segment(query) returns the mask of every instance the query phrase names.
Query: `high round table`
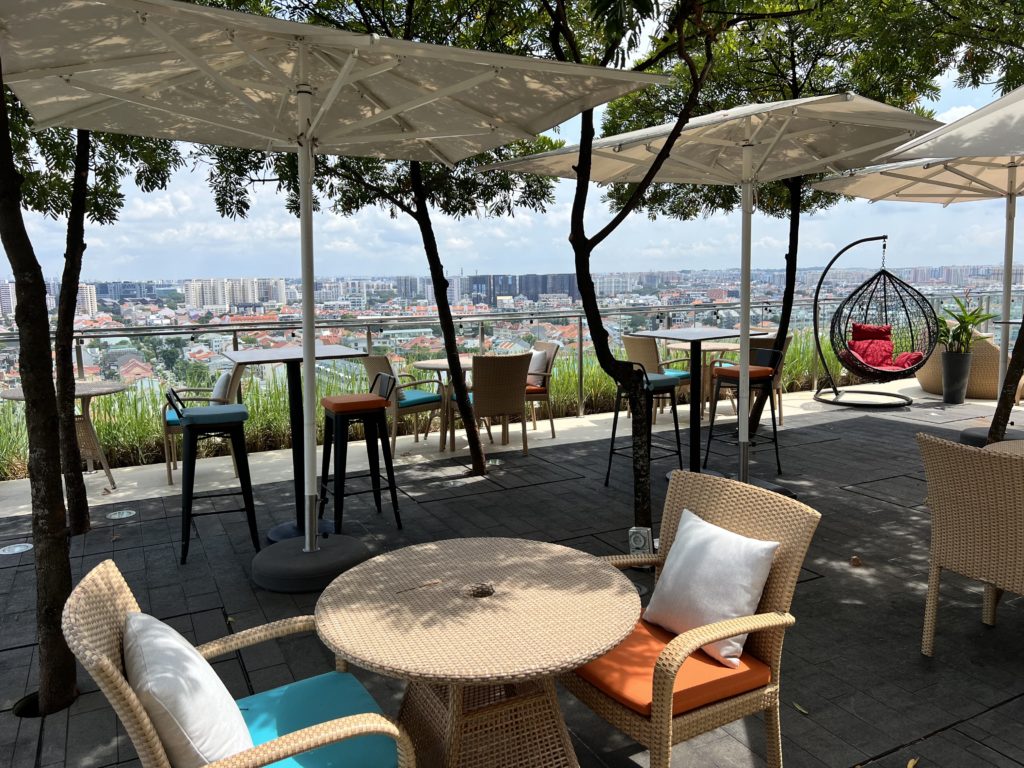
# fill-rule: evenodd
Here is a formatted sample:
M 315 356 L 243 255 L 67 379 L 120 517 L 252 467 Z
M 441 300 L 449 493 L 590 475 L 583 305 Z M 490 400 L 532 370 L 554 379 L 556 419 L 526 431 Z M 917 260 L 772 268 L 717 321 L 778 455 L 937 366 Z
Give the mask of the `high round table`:
M 111 491 L 117 488 L 93 423 L 90 408 L 92 398 L 112 394 L 126 390 L 128 386 L 122 382 L 110 381 L 75 381 L 75 398 L 81 401 L 81 412 L 75 415 L 76 432 L 81 456 L 86 462 L 88 471 L 94 471 L 93 461 L 99 462 L 109 482 Z M 15 401 L 25 401 L 23 389 L 19 387 L 0 392 L 0 398 Z
M 702 371 L 700 393 L 700 417 L 704 418 L 706 404 L 710 398 L 712 381 L 707 359 L 710 354 L 737 353 L 741 347 L 738 343 L 724 342 L 710 342 L 701 345 L 701 354 L 703 358 L 700 365 Z M 691 344 L 687 342 L 667 344 L 668 351 L 691 353 Z
M 640 616 L 640 599 L 634 586 L 620 571 L 592 555 L 555 544 L 507 538 L 467 538 L 416 545 L 375 557 L 339 576 L 320 597 L 315 610 L 317 633 L 332 652 L 360 667 L 409 681 L 398 717 L 415 744 L 418 764 L 451 768 L 510 768 L 514 766 L 576 768 L 578 764 L 557 701 L 553 677 L 589 662 L 613 648 L 630 633 Z

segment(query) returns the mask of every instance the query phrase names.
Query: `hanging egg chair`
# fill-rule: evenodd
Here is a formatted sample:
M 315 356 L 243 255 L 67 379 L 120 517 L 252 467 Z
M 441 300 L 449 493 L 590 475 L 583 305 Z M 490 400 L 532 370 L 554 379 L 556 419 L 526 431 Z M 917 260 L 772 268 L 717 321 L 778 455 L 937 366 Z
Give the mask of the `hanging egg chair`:
M 815 343 L 826 377 L 814 397 L 818 401 L 854 407 L 897 407 L 911 403 L 912 399 L 902 394 L 877 391 L 838 389 L 825 363 L 818 326 L 820 289 L 830 268 L 847 250 L 861 243 L 882 240 L 882 267 L 843 300 L 831 318 L 829 338 L 833 350 L 842 366 L 858 378 L 871 383 L 884 383 L 908 377 L 924 365 L 938 341 L 938 319 L 928 299 L 910 285 L 885 268 L 886 235 L 858 240 L 839 251 L 824 269 L 815 292 L 814 313 Z M 867 396 L 852 399 L 848 395 Z M 828 388 L 832 393 L 821 394 Z

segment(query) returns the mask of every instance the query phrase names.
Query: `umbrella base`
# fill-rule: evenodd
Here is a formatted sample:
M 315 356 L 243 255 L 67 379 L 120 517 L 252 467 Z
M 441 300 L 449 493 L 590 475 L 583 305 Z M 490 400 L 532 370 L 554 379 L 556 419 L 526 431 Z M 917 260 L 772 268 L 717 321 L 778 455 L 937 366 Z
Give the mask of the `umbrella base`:
M 278 542 L 261 550 L 252 560 L 252 580 L 258 586 L 269 591 L 287 593 L 320 592 L 341 573 L 370 558 L 372 554 L 363 542 L 353 537 L 341 535 L 332 535 L 318 539 L 319 549 L 315 552 L 304 552 L 304 538 L 293 538 Z
M 267 540 L 272 543 L 280 542 L 285 540 L 304 536 L 304 533 L 300 530 L 295 522 L 285 522 L 272 527 L 267 533 Z M 334 533 L 334 523 L 330 521 L 322 519 L 318 519 L 318 536 L 330 535 Z

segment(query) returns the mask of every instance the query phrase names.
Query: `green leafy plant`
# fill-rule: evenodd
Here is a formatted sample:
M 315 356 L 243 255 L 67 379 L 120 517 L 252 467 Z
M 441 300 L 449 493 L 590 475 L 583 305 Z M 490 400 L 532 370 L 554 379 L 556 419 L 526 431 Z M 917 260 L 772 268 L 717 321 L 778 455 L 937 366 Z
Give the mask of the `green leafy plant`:
M 970 297 L 968 292 L 963 299 L 955 296 L 956 310 L 944 306 L 942 311 L 952 319 L 952 323 L 948 321 L 939 323 L 939 343 L 944 345 L 947 351 L 965 354 L 971 352 L 976 328 L 985 322 L 997 316 L 984 311 L 981 304 L 975 307 L 970 307 Z

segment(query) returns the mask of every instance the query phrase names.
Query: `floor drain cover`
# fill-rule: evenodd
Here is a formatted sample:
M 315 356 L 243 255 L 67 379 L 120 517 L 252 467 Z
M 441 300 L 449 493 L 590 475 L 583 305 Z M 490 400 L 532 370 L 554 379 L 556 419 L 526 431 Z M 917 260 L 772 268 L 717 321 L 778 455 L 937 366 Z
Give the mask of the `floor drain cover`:
M 495 458 L 487 459 L 486 462 L 487 466 L 497 467 L 504 465 L 505 461 L 501 459 Z
M 110 512 L 105 515 L 105 518 L 109 520 L 118 520 L 130 518 L 136 516 L 137 512 L 134 510 L 126 509 L 124 510 L 119 510 Z
M 14 555 L 23 553 L 29 551 L 33 548 L 33 545 L 29 543 L 20 543 L 18 544 L 10 545 L 0 548 L 0 555 Z

